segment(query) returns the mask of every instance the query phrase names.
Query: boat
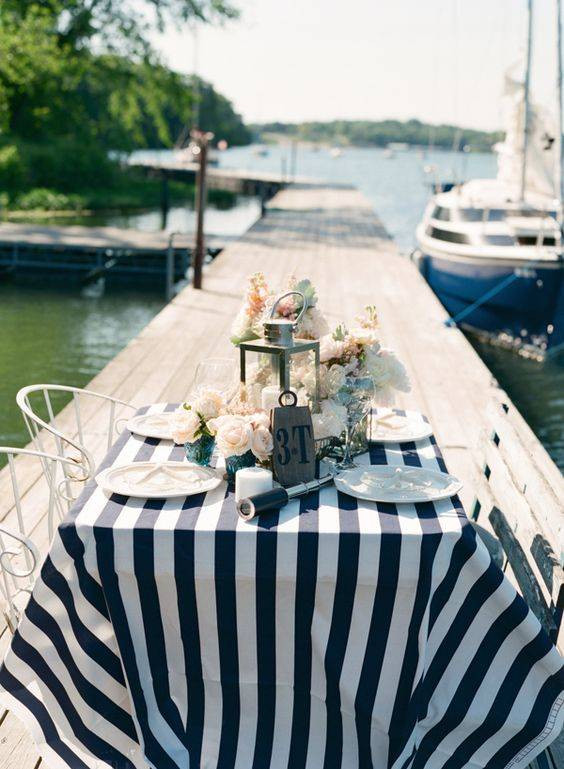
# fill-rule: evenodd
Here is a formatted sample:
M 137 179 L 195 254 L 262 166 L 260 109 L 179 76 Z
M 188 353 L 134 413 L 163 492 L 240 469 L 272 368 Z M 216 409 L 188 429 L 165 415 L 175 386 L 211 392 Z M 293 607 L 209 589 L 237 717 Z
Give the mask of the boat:
M 495 148 L 498 154 L 498 173 L 495 179 L 477 179 L 435 190 L 416 232 L 419 264 L 425 277 L 451 316 L 451 322 L 535 357 L 543 357 L 564 350 L 564 293 L 562 231 L 562 169 L 561 65 L 560 55 L 556 55 L 554 99 L 551 109 L 531 102 L 530 86 L 533 6 L 528 0 L 527 49 L 524 76 L 511 70 L 506 74 L 505 101 L 508 117 L 505 141 Z M 560 51 L 560 0 L 555 0 L 556 24 L 556 52 Z
M 333 147 L 329 149 L 329 154 L 333 159 L 337 159 L 341 157 L 343 153 L 342 154 L 342 149 L 338 147 Z

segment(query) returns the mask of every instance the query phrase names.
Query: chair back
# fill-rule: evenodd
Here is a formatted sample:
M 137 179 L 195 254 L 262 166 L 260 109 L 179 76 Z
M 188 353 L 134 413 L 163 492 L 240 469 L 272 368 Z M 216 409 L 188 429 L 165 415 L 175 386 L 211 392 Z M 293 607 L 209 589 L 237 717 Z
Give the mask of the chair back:
M 70 459 L 39 451 L 0 446 L 0 464 L 5 457 L 7 466 L 0 476 L 0 488 L 3 499 L 4 518 L 0 524 L 0 594 L 4 604 L 2 611 L 11 631 L 15 631 L 23 605 L 22 596 L 30 592 L 40 559 L 38 548 L 34 541 L 40 539 L 46 550 L 54 532 L 54 527 L 63 517 L 70 503 L 67 493 L 67 478 L 73 477 L 73 488 L 81 488 L 88 477 L 83 467 Z M 33 457 L 47 470 L 38 480 L 37 475 L 30 472 L 30 461 Z M 47 531 L 45 532 L 45 518 L 47 522 Z
M 115 440 L 119 426 L 125 419 L 124 414 L 131 415 L 135 409 L 129 404 L 111 396 L 76 387 L 52 384 L 38 384 L 22 388 L 18 393 L 16 398 L 34 446 L 40 452 L 51 451 L 62 457 L 68 457 L 87 469 L 89 477 L 93 476 L 97 462 L 107 451 Z

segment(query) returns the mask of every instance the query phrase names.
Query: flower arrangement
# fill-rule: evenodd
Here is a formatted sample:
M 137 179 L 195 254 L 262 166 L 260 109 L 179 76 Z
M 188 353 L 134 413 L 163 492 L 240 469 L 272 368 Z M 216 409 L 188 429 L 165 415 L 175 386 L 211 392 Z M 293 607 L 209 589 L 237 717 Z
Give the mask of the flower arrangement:
M 395 391 L 408 391 L 410 387 L 405 368 L 392 350 L 382 347 L 378 338 L 378 320 L 375 307 L 369 306 L 350 329 L 341 323 L 332 331 L 319 307 L 316 292 L 310 280 L 290 277 L 284 290 L 297 290 L 305 296 L 306 308 L 296 331 L 297 337 L 320 340 L 320 403 L 312 416 L 315 438 L 321 440 L 342 437 L 347 423 L 347 409 L 338 398 L 347 378 L 369 378 L 374 384 L 377 398 L 380 404 L 390 404 Z M 274 448 L 269 415 L 255 405 L 252 395 L 253 387 L 259 391 L 268 383 L 271 375 L 270 365 L 259 363 L 254 372 L 248 372 L 246 391 L 230 402 L 219 392 L 212 389 L 199 389 L 175 414 L 173 432 L 174 442 L 186 445 L 187 457 L 208 464 L 214 447 L 225 459 L 229 476 L 236 468 L 251 464 L 268 462 Z M 262 273 L 251 276 L 243 304 L 233 324 L 232 342 L 236 345 L 262 336 L 264 322 L 271 312 L 277 295 L 270 290 Z M 297 391 L 299 405 L 311 403 L 315 390 L 315 372 L 308 352 L 293 357 L 291 375 L 293 388 Z M 292 295 L 284 298 L 277 308 L 282 317 L 295 320 L 303 308 L 299 297 Z
M 378 338 L 378 320 L 375 306 L 368 306 L 362 315 L 356 318 L 355 326 L 350 329 L 341 323 L 331 332 L 323 313 L 318 309 L 316 290 L 309 279 L 298 280 L 292 276 L 283 290 L 300 290 L 306 298 L 307 309 L 296 331 L 296 337 L 320 340 L 320 390 L 321 400 L 318 411 L 312 415 L 316 440 L 341 436 L 345 428 L 346 410 L 335 397 L 347 377 L 369 377 L 373 380 L 378 402 L 382 405 L 389 405 L 393 400 L 394 391 L 409 391 L 410 383 L 404 366 L 392 350 L 382 346 Z M 263 323 L 270 313 L 277 294 L 270 290 L 262 273 L 257 273 L 250 277 L 245 299 L 232 327 L 232 342 L 236 344 L 261 337 Z M 315 374 L 308 353 L 293 358 L 291 376 L 301 406 L 312 401 L 315 385 Z M 282 300 L 277 309 L 281 316 L 294 320 L 302 308 L 298 299 L 293 295 Z M 247 378 L 251 387 L 267 385 L 270 375 L 269 366 L 259 366 Z
M 176 412 L 173 424 L 173 440 L 179 444 L 194 444 L 198 441 L 208 438 L 213 440 L 218 451 L 225 458 L 242 456 L 249 452 L 260 462 L 267 462 L 273 450 L 272 436 L 269 427 L 269 417 L 264 411 L 253 409 L 243 402 L 228 403 L 222 394 L 212 389 L 204 389 L 199 391 Z
M 263 332 L 263 324 L 270 314 L 276 299 L 277 295 L 269 289 L 263 274 L 258 272 L 249 278 L 249 285 L 241 308 L 233 323 L 231 340 L 233 344 L 237 345 L 242 342 L 260 338 Z M 306 297 L 307 309 L 298 326 L 296 333 L 298 337 L 305 339 L 317 339 L 329 332 L 329 327 L 324 316 L 317 307 L 317 296 L 314 288 L 309 278 L 299 281 L 292 275 L 288 280 L 283 292 L 292 290 L 301 292 Z M 299 298 L 294 295 L 283 299 L 277 309 L 280 316 L 292 320 L 296 319 L 302 308 Z

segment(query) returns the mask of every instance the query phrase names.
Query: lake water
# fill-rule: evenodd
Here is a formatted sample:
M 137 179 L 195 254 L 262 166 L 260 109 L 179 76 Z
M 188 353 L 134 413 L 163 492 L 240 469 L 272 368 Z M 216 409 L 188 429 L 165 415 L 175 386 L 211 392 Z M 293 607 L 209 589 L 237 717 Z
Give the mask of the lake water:
M 22 288 L 0 283 L 0 443 L 23 444 L 26 439 L 14 402 L 15 392 L 24 384 L 46 381 L 84 385 L 133 337 L 142 329 L 163 305 L 162 296 L 130 291 L 84 296 L 79 291 L 38 288 Z M 318 151 L 299 147 L 296 158 L 296 175 L 353 184 L 362 190 L 403 252 L 409 253 L 414 245 L 414 231 L 428 198 L 430 181 L 491 176 L 495 175 L 495 159 L 491 154 L 438 152 L 423 154 L 415 150 L 397 152 L 391 159 L 380 149 L 345 149 L 341 157 L 333 159 L 325 148 Z M 564 467 L 564 363 L 555 361 L 540 364 L 520 358 L 512 353 L 476 343 L 478 351 L 534 429 L 560 467 Z M 266 157 L 258 156 L 254 147 L 229 149 L 219 157 L 223 167 L 280 172 L 291 168 L 290 148 L 277 146 L 268 149 Z M 206 216 L 206 229 L 215 235 L 236 236 L 245 231 L 259 215 L 258 201 L 239 197 L 236 205 L 228 211 L 209 209 Z M 159 211 L 98 217 L 92 223 L 153 230 L 160 227 Z M 194 213 L 188 207 L 176 206 L 170 213 L 167 230 L 193 231 Z

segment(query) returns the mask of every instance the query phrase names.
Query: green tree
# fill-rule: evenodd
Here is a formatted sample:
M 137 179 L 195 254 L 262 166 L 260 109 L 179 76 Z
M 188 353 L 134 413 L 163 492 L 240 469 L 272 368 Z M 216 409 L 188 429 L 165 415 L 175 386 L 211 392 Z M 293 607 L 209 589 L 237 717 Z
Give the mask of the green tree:
M 121 195 L 132 179 L 109 154 L 109 150 L 129 151 L 137 148 L 172 147 L 186 125 L 192 124 L 198 99 L 201 126 L 232 144 L 249 142 L 250 134 L 228 100 L 216 92 L 212 85 L 172 71 L 162 64 L 147 42 L 149 28 L 169 20 L 184 22 L 195 19 L 208 23 L 235 16 L 237 11 L 224 0 L 146 0 L 142 5 L 125 0 L 0 0 L 0 192 L 9 191 L 12 199 L 22 200 L 22 194 L 37 189 L 42 193 L 25 200 L 56 199 L 56 192 L 116 190 Z
M 5 12 L 15 14 L 20 19 L 25 19 L 30 12 L 34 12 L 40 7 L 43 13 L 51 18 L 54 30 L 61 45 L 69 45 L 76 49 L 89 45 L 92 40 L 102 41 L 104 45 L 113 50 L 126 47 L 138 50 L 149 48 L 148 33 L 156 24 L 161 30 L 167 21 L 185 23 L 191 20 L 212 23 L 239 16 L 236 8 L 223 0 L 126 0 L 2 0 L 2 8 Z

